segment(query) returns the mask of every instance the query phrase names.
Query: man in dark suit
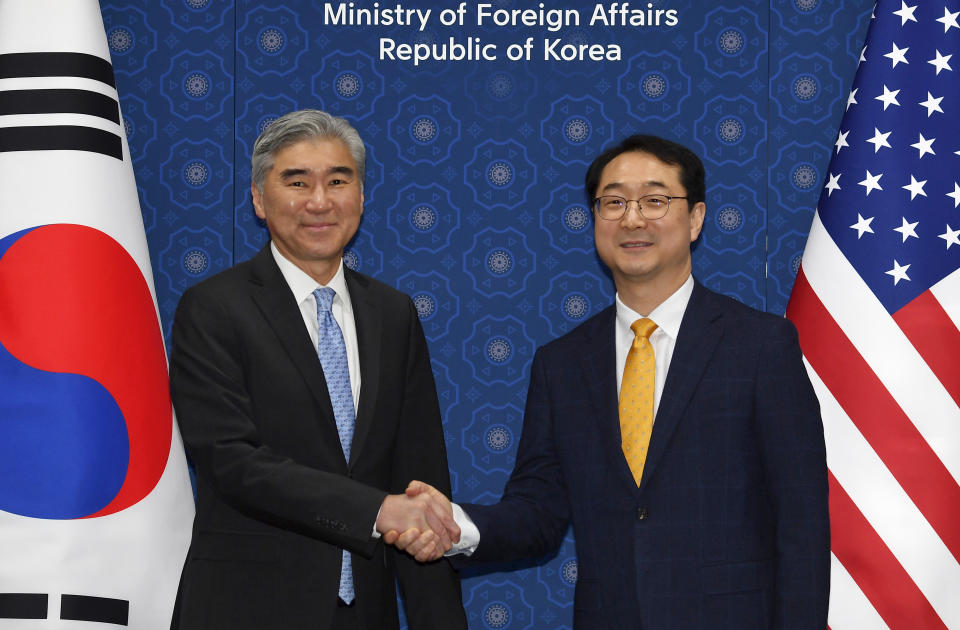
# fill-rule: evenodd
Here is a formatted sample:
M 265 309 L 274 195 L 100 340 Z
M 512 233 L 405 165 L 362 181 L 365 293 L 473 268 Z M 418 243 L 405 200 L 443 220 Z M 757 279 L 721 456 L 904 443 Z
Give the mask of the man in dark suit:
M 458 578 L 445 559 L 424 564 L 384 546 L 379 533 L 394 529 L 424 532 L 425 556 L 432 557 L 460 535 L 443 495 L 408 497 L 401 492 L 411 479 L 425 479 L 449 496 L 450 487 L 439 409 L 426 343 L 414 306 L 408 296 L 343 266 L 342 251 L 358 229 L 363 207 L 364 143 L 345 120 L 312 109 L 285 114 L 262 133 L 254 146 L 251 191 L 256 214 L 266 222 L 272 241 L 257 256 L 187 290 L 178 306 L 172 334 L 171 389 L 181 430 L 197 473 L 197 513 L 174 624 L 184 630 L 397 629 L 396 578 L 400 582 L 410 629 L 466 628 Z
M 689 149 L 654 136 L 633 136 L 596 158 L 586 175 L 586 191 L 594 208 L 596 250 L 614 276 L 617 302 L 563 337 L 540 348 L 534 358 L 517 463 L 498 505 L 461 505 L 476 527 L 461 521 L 462 543 L 472 555 L 465 563 L 514 560 L 555 553 L 572 521 L 578 560 L 573 623 L 577 630 L 781 629 L 820 630 L 826 627 L 830 560 L 825 450 L 818 403 L 806 374 L 792 323 L 711 292 L 692 278 L 690 247 L 703 227 L 705 189 L 703 164 Z M 419 546 L 415 531 L 402 536 L 397 544 L 415 552 Z M 407 494 L 433 493 L 426 484 L 413 484 Z

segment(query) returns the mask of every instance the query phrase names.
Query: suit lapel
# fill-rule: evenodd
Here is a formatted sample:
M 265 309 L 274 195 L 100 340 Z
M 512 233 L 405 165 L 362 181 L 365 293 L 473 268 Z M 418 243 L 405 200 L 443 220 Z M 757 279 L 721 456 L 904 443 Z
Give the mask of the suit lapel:
M 367 279 L 345 268 L 346 282 L 351 299 L 357 331 L 361 378 L 361 388 L 356 416 L 355 432 L 351 449 L 351 461 L 355 461 L 364 444 L 373 423 L 379 386 L 381 340 L 383 329 L 380 310 L 370 293 Z
M 251 262 L 250 287 L 251 297 L 280 341 L 281 345 L 301 374 L 327 420 L 336 428 L 333 411 L 322 368 L 316 351 L 306 330 L 302 316 L 289 287 L 278 268 L 268 245 Z
M 655 421 L 641 485 L 645 486 L 654 473 L 681 418 L 700 381 L 705 368 L 712 356 L 722 336 L 721 311 L 707 290 L 697 282 L 684 314 Z
M 610 454 L 605 458 L 614 469 L 614 476 L 630 487 L 636 488 L 635 482 L 623 455 L 619 419 L 616 373 L 616 353 L 615 344 L 616 306 L 611 306 L 599 315 L 593 328 L 588 334 L 582 358 L 584 367 L 585 385 L 595 412 L 594 417 L 598 423 L 604 452 Z

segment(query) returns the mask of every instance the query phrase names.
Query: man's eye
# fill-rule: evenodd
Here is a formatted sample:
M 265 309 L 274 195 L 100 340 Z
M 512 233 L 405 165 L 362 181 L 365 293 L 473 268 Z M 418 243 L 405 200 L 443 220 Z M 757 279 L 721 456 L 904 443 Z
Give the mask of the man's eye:
M 301 181 L 292 181 L 287 185 L 295 187 L 301 187 L 305 186 L 305 182 Z

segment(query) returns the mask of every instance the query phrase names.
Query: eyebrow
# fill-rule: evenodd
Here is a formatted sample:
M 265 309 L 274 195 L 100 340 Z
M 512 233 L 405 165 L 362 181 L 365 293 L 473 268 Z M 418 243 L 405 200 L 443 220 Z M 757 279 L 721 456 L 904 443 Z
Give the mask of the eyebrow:
M 285 180 L 310 174 L 311 170 L 306 168 L 298 167 L 293 167 L 282 170 L 279 175 L 281 179 Z M 326 175 L 341 174 L 353 176 L 355 173 L 354 169 L 345 165 L 332 166 L 326 171 Z
M 646 187 L 655 187 L 664 189 L 668 189 L 668 187 L 665 183 L 658 180 L 650 180 L 641 183 L 641 186 Z M 622 182 L 611 182 L 602 188 L 600 192 L 605 192 L 611 190 L 618 190 L 624 188 L 625 184 Z

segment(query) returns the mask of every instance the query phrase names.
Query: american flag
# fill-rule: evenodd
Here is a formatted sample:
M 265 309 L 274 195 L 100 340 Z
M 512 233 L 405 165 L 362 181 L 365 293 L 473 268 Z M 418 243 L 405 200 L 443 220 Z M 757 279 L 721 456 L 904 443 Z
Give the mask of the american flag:
M 821 403 L 830 472 L 832 567 L 829 626 L 834 630 L 960 628 L 960 252 L 960 0 L 882 0 L 876 5 L 834 150 L 787 313 L 798 329 L 808 371 Z

